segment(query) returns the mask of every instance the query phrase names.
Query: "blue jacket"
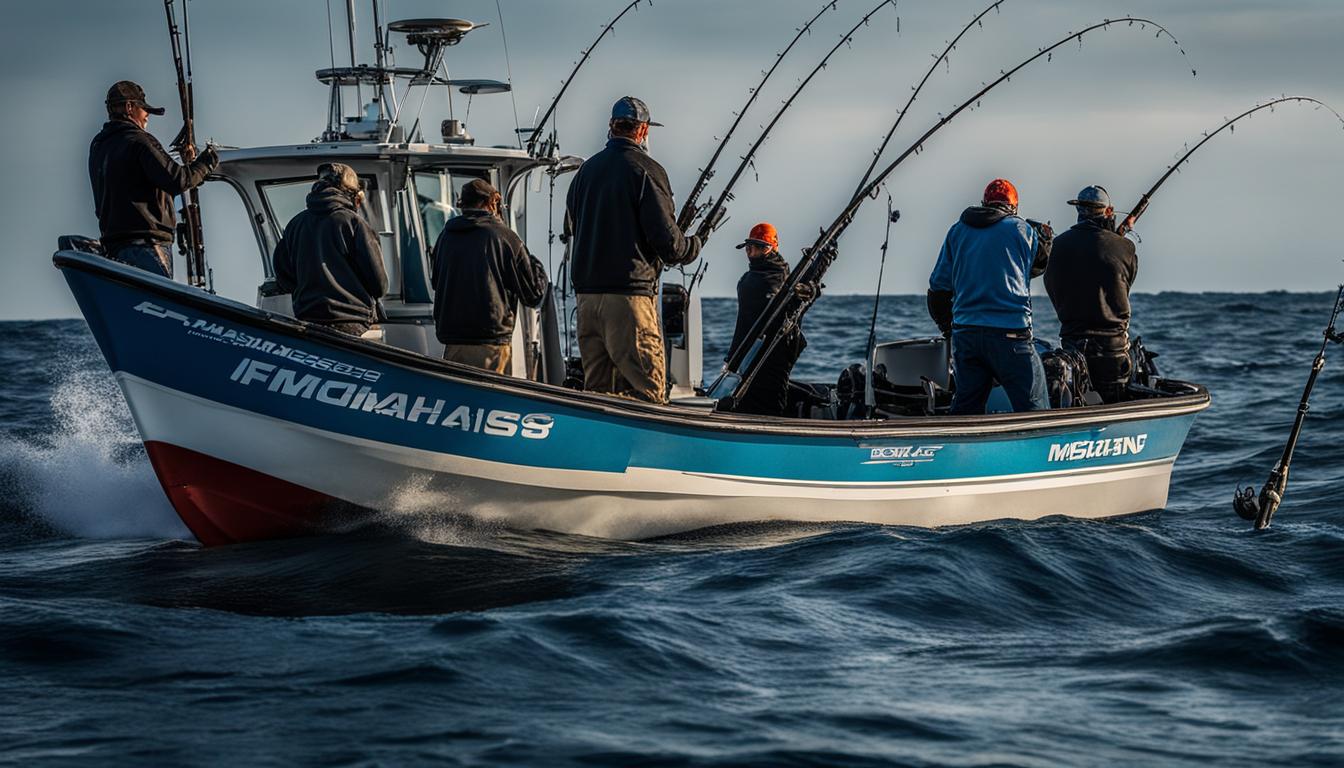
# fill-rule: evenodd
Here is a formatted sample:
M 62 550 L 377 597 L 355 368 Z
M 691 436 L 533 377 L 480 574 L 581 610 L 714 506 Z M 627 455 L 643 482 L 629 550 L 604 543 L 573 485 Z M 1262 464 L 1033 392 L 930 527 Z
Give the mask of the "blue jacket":
M 1032 315 L 1030 281 L 1044 272 L 1050 254 L 1050 240 L 1024 219 L 995 206 L 973 206 L 964 211 L 959 221 L 949 230 L 930 278 L 931 308 L 934 294 L 951 294 L 952 325 L 1015 329 L 1030 328 Z

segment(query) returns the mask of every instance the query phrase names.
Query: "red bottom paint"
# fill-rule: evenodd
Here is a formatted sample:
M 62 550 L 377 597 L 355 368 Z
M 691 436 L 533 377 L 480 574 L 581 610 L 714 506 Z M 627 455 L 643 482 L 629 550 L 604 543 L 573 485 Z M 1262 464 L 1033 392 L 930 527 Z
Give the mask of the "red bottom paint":
M 301 536 L 318 532 L 324 519 L 334 512 L 352 509 L 350 505 L 328 495 L 201 453 L 162 442 L 145 442 L 147 453 L 158 478 L 177 513 L 200 542 L 207 546 Z

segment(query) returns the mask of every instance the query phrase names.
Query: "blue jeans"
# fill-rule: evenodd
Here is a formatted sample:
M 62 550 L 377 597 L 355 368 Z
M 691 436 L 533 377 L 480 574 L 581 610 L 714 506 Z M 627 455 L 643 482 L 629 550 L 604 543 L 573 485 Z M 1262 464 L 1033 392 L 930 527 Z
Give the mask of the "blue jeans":
M 146 241 L 136 241 L 107 247 L 107 257 L 112 260 L 138 268 L 171 279 L 173 276 L 173 261 L 169 244 Z
M 1003 387 L 1015 412 L 1049 409 L 1044 369 L 1029 329 L 1016 330 L 981 327 L 960 327 L 953 330 L 953 367 L 955 378 L 955 390 L 950 414 L 983 414 L 995 380 Z

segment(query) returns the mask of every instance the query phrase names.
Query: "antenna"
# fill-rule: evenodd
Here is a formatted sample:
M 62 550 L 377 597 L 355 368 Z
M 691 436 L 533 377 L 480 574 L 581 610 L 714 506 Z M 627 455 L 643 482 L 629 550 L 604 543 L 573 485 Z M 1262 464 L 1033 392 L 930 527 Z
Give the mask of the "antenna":
M 518 147 L 522 149 L 522 139 L 516 99 L 516 95 L 513 91 L 513 85 L 510 58 L 504 19 L 500 0 L 496 0 L 497 10 L 500 22 L 501 35 L 506 62 L 506 71 L 512 104 L 513 115 L 515 124 L 515 133 L 518 143 Z M 470 98 L 468 104 L 468 116 L 470 107 Z

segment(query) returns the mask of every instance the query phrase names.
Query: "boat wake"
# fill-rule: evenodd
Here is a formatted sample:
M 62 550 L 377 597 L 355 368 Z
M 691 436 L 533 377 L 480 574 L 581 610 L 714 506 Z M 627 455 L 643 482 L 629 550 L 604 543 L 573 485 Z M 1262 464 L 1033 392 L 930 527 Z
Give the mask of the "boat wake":
M 170 505 L 154 475 L 123 400 L 113 380 L 103 372 L 75 371 L 67 373 L 54 389 L 50 400 L 53 422 L 45 435 L 8 434 L 0 451 L 0 482 L 4 487 L 3 516 L 28 523 L 30 528 L 44 528 L 76 537 L 98 539 L 148 538 L 152 539 L 193 539 Z

